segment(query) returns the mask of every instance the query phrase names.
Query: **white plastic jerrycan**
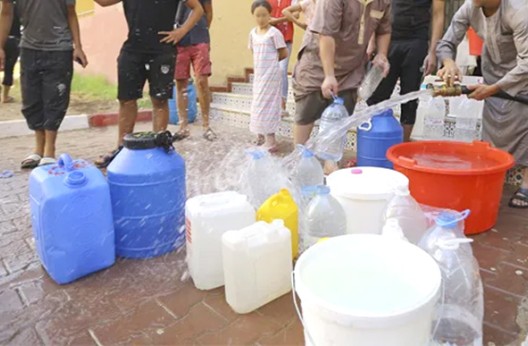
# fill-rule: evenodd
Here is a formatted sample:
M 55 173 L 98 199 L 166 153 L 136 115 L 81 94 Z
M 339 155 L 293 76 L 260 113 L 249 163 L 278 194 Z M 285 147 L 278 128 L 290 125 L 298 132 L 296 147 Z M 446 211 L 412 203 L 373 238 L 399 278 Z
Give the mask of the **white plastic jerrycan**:
M 256 212 L 248 201 L 246 196 L 232 191 L 196 196 L 186 202 L 186 228 L 187 262 L 190 274 L 197 289 L 205 290 L 213 289 L 224 285 L 224 280 L 222 260 L 222 247 L 221 238 L 224 233 L 231 230 L 238 230 L 253 224 L 256 219 Z
M 225 292 L 227 302 L 235 312 L 242 314 L 251 312 L 285 294 L 291 290 L 292 255 L 291 238 L 291 233 L 284 225 L 283 220 L 275 220 L 270 224 L 261 221 L 239 231 L 226 232 L 222 237 L 223 249 L 223 259 L 225 283 Z

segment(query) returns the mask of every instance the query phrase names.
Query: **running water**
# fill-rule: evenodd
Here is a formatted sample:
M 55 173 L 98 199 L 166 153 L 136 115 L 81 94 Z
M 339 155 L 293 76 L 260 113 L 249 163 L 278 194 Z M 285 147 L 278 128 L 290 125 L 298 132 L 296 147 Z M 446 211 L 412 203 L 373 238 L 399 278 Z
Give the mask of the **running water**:
M 419 90 L 419 91 L 408 93 L 404 95 L 399 95 L 377 104 L 366 108 L 353 114 L 343 122 L 341 126 L 332 129 L 323 133 L 318 134 L 313 140 L 309 140 L 305 147 L 317 153 L 324 152 L 326 147 L 331 144 L 334 138 L 345 136 L 348 130 L 352 129 L 369 120 L 373 116 L 387 109 L 391 109 L 396 106 L 424 96 L 432 96 L 432 90 Z

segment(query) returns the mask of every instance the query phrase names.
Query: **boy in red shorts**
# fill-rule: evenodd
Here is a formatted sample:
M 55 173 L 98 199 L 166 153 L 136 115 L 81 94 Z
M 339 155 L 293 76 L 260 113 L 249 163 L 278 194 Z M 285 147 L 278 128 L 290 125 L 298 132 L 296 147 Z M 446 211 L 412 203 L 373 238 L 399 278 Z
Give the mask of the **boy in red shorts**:
M 210 47 L 210 41 L 209 28 L 211 24 L 213 15 L 212 4 L 212 0 L 199 0 L 204 10 L 204 15 L 187 35 L 177 43 L 177 54 L 175 74 L 177 93 L 178 114 L 180 118 L 180 136 L 184 138 L 189 136 L 190 132 L 188 126 L 188 99 L 186 92 L 190 75 L 191 64 L 192 65 L 195 77 L 202 117 L 203 137 L 210 141 L 216 140 L 216 135 L 210 127 L 209 120 L 210 99 L 209 90 L 208 79 L 211 74 Z M 185 21 L 190 13 L 189 9 L 185 7 L 180 23 Z

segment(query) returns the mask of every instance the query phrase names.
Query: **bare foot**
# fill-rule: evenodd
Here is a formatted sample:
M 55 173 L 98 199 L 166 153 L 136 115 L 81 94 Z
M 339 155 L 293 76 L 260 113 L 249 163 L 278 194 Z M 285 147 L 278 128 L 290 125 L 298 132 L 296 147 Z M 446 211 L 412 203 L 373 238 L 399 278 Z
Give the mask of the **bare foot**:
M 339 168 L 338 163 L 333 161 L 325 161 L 324 164 L 324 174 L 327 175 L 328 175 L 338 170 Z

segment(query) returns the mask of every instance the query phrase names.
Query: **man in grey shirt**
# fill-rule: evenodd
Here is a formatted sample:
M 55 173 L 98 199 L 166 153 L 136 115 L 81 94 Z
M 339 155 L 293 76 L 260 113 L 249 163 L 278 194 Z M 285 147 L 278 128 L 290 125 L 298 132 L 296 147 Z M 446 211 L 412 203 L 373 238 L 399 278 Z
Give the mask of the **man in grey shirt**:
M 57 132 L 68 108 L 74 60 L 84 67 L 88 64 L 81 45 L 79 25 L 75 7 L 75 0 L 17 0 L 15 6 L 12 0 L 2 0 L 2 8 L 0 20 L 0 69 L 3 70 L 5 62 L 5 53 L 4 48 L 12 23 L 15 9 L 19 15 L 24 29 L 20 45 L 21 55 L 22 112 L 30 129 L 35 131 L 36 144 L 33 153 L 24 159 L 21 164 L 21 168 L 33 168 L 39 165 L 51 164 L 55 162 L 55 147 Z

